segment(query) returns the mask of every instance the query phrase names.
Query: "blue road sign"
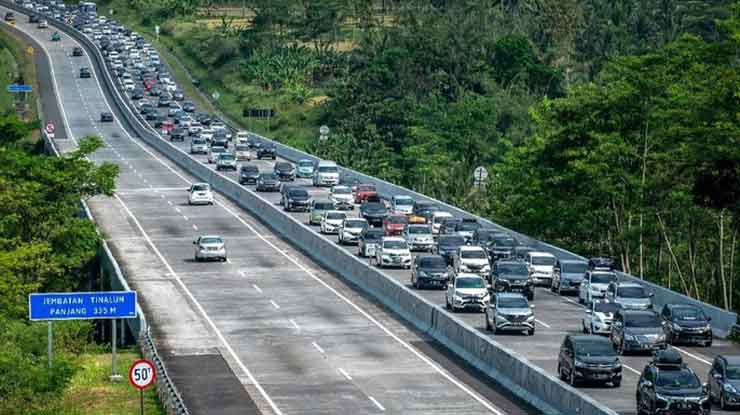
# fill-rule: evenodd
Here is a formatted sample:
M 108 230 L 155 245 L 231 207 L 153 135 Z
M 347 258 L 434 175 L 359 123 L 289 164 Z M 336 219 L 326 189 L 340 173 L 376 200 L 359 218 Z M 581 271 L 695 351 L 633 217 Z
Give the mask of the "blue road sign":
M 29 320 L 58 320 L 136 318 L 136 291 L 110 291 L 105 292 L 54 293 L 37 293 L 29 294 Z
M 7 92 L 11 93 L 32 92 L 32 85 L 11 84 L 7 86 Z

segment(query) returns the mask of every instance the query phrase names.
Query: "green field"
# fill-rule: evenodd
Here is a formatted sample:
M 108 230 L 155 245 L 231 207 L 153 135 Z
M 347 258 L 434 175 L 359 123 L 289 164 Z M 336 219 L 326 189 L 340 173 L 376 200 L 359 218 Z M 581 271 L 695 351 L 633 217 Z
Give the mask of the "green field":
M 13 83 L 17 72 L 17 64 L 13 55 L 1 42 L 0 44 L 0 85 L 7 85 Z M 4 89 L 0 95 L 0 113 L 4 113 L 15 110 L 13 95 L 7 92 Z
M 0 94 L 0 113 L 22 109 L 18 115 L 27 121 L 32 121 L 37 119 L 38 115 L 36 100 L 38 86 L 36 81 L 35 68 L 32 56 L 26 53 L 27 45 L 11 35 L 11 33 L 0 25 L 0 87 L 2 87 Z M 34 86 L 34 92 L 26 95 L 26 105 L 18 108 L 13 104 L 16 97 L 5 90 L 5 86 L 14 83 L 21 77 L 26 84 L 30 84 Z

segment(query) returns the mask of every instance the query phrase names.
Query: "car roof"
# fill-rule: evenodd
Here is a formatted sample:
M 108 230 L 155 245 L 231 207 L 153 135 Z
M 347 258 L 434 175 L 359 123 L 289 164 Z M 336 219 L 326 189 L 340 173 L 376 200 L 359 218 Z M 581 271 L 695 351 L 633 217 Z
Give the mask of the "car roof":
M 608 337 L 597 335 L 591 335 L 575 334 L 567 336 L 573 341 L 576 342 L 590 342 L 595 343 L 599 342 L 606 343 L 611 343 Z
M 508 260 L 500 260 L 496 261 L 496 264 L 500 265 L 511 264 L 524 265 L 524 262 L 517 260 L 510 259 Z
M 476 274 L 470 273 L 458 273 L 455 277 L 455 279 L 483 279 L 482 277 Z
M 528 253 L 531 256 L 540 256 L 553 257 L 554 259 L 554 255 L 548 252 L 538 251 L 533 251 Z
M 218 238 L 223 240 L 223 237 L 219 235 L 211 234 L 207 235 L 202 235 L 198 238 Z
M 643 288 L 643 287 L 641 284 L 632 282 L 618 282 L 617 285 L 618 288 L 633 287 L 638 288 L 636 287 Z
M 392 237 L 384 237 L 383 239 L 384 243 L 386 241 L 400 241 L 404 242 L 407 241 L 403 238 L 399 237 L 395 237 L 391 236 Z
M 665 305 L 668 309 L 683 308 L 701 309 L 701 308 L 695 305 L 686 303 L 673 303 L 671 304 L 665 304 Z
M 586 266 L 588 262 L 584 260 L 568 259 L 562 259 L 558 261 L 562 264 L 586 264 Z
M 394 199 L 398 200 L 401 199 L 409 200 L 413 200 L 413 198 L 409 196 L 405 195 L 394 195 L 393 198 Z
M 458 248 L 462 251 L 484 251 L 484 249 L 482 247 L 478 246 L 472 246 L 465 245 Z
M 652 311 L 648 310 L 634 310 L 624 309 L 624 308 L 619 310 L 619 312 L 623 315 L 631 315 L 629 316 L 643 315 L 648 316 L 646 315 L 654 316 L 657 314 L 656 313 Z
M 517 293 L 505 292 L 501 292 L 495 294 L 497 298 L 525 298 L 523 294 Z
M 740 355 L 725 355 L 721 354 L 723 355 L 719 355 L 719 357 L 723 358 L 728 364 L 733 365 L 740 365 Z

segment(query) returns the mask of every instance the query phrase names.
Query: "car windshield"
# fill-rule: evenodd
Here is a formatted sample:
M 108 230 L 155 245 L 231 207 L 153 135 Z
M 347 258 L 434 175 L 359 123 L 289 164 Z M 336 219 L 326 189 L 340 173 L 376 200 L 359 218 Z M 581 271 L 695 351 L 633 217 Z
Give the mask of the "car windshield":
M 301 167 L 311 167 L 313 166 L 313 162 L 309 160 L 300 160 L 297 164 Z
M 435 256 L 425 257 L 421 258 L 420 262 L 420 266 L 426 268 L 446 268 L 447 264 L 444 258 Z
M 388 222 L 394 224 L 404 224 L 408 223 L 408 218 L 405 216 L 392 216 L 388 217 Z
M 658 387 L 677 389 L 699 388 L 701 385 L 696 375 L 691 370 L 681 368 L 683 369 L 671 370 L 667 369 L 659 371 L 656 383 Z
M 622 307 L 618 303 L 608 302 L 597 302 L 594 306 L 594 311 L 601 313 L 615 313 Z
M 706 320 L 706 319 L 703 313 L 700 309 L 692 307 L 675 307 L 672 311 L 674 318 L 679 320 L 690 321 L 695 321 L 699 320 L 702 321 Z
M 219 159 L 223 161 L 232 161 L 234 160 L 234 156 L 232 154 L 228 153 L 225 153 L 220 155 Z
M 396 198 L 395 201 L 395 205 L 400 206 L 410 206 L 414 204 L 413 200 L 410 198 Z
M 463 222 L 458 225 L 457 226 L 457 230 L 460 231 L 473 231 L 481 226 L 476 222 Z
M 386 209 L 384 205 L 380 203 L 376 203 L 371 202 L 364 204 L 363 209 L 364 211 L 372 213 L 377 213 L 386 212 Z
M 473 250 L 462 250 L 461 255 L 462 258 L 469 259 L 486 259 L 487 257 L 486 253 L 482 249 L 480 250 L 477 249 Z
M 250 165 L 246 165 L 241 167 L 241 171 L 245 173 L 254 173 L 259 171 L 257 167 L 255 166 Z
M 362 220 L 346 220 L 344 224 L 344 227 L 349 228 L 366 228 L 368 225 L 366 221 Z
M 391 240 L 389 241 L 384 241 L 383 244 L 383 248 L 386 249 L 407 249 L 407 245 L 405 241 L 399 240 Z
M 410 226 L 408 229 L 408 233 L 411 234 L 431 234 L 432 232 L 431 227 L 429 226 L 423 225 L 421 226 Z
M 338 170 L 336 166 L 320 166 L 317 170 L 321 173 L 338 173 Z
M 642 287 L 619 287 L 618 290 L 617 296 L 621 298 L 646 298 L 649 296 Z
M 191 144 L 200 145 L 206 144 L 206 141 L 203 139 L 193 139 Z
M 524 298 L 520 297 L 502 297 L 497 299 L 498 307 L 505 308 L 528 308 L 528 303 Z
M 526 265 L 521 263 L 502 263 L 497 266 L 497 271 L 499 274 L 528 275 L 529 271 Z
M 335 194 L 343 194 L 341 195 L 351 194 L 351 189 L 347 187 L 336 187 L 332 189 L 332 193 Z
M 327 212 L 326 218 L 330 220 L 344 220 L 346 216 L 344 213 L 338 212 L 329 212 L 328 214 Z
M 607 273 L 595 273 L 591 275 L 591 283 L 600 284 L 608 284 L 614 281 L 616 281 L 617 277 L 615 274 Z
M 236 151 L 248 151 L 249 149 L 250 148 L 246 145 L 243 145 L 241 144 L 236 146 Z
M 288 170 L 292 169 L 292 166 L 290 164 L 286 163 L 277 163 L 275 166 L 276 169 L 281 170 Z
M 289 196 L 294 197 L 308 197 L 308 193 L 306 190 L 302 189 L 295 189 L 289 191 Z
M 375 186 L 371 185 L 359 185 L 358 184 L 357 189 L 358 192 L 375 191 Z
M 456 278 L 455 284 L 457 288 L 486 288 L 483 279 L 479 278 Z
M 572 263 L 565 263 L 561 265 L 561 272 L 566 273 L 585 273 L 587 269 L 587 263 L 583 262 L 584 263 L 578 262 Z
M 208 191 L 210 187 L 208 184 L 194 184 L 192 188 L 193 191 Z
M 516 242 L 514 238 L 508 237 L 497 237 L 493 239 L 494 246 L 497 248 L 510 248 L 516 245 Z
M 651 314 L 640 314 L 636 315 L 630 315 L 625 318 L 625 326 L 628 327 L 639 328 L 643 328 L 660 327 L 661 325 L 658 319 L 655 315 Z
M 440 246 L 451 247 L 456 247 L 460 246 L 465 245 L 465 239 L 461 236 L 453 235 L 448 236 L 444 236 L 440 237 L 438 243 Z
M 550 266 L 554 265 L 554 261 L 555 261 L 553 257 L 545 256 L 533 256 L 531 260 L 532 265 L 545 266 Z
M 595 356 L 615 356 L 616 354 L 613 345 L 608 341 L 580 341 L 575 343 L 575 355 L 580 356 L 588 357 Z
M 226 152 L 226 148 L 224 147 L 218 146 L 214 146 L 212 147 L 211 148 L 211 152 L 214 153 L 221 153 Z
M 726 369 L 726 376 L 728 379 L 735 380 L 740 380 L 740 366 L 727 366 Z
M 276 175 L 272 173 L 267 173 L 269 174 L 263 174 L 262 176 L 263 180 L 277 180 L 277 176 Z
M 204 237 L 200 239 L 200 243 L 203 244 L 219 244 L 224 243 L 222 239 L 218 237 Z
M 315 202 L 313 206 L 314 211 L 315 210 L 329 210 L 334 209 L 334 204 L 330 202 Z

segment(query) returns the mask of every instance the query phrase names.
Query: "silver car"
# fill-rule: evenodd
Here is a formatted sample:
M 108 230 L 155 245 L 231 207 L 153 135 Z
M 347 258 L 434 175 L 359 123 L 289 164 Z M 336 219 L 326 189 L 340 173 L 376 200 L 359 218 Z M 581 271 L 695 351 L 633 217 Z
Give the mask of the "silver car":
M 206 140 L 205 140 L 198 138 L 194 138 L 191 142 L 190 150 L 191 154 L 207 154 L 208 152 L 208 146 Z
M 216 170 L 230 169 L 236 171 L 237 169 L 237 163 L 236 159 L 233 154 L 228 152 L 224 152 L 219 154 L 216 160 Z
M 342 223 L 338 230 L 338 242 L 341 244 L 354 244 L 358 243 L 360 234 L 369 226 L 368 222 L 364 219 L 360 218 L 346 218 Z
M 497 293 L 491 299 L 485 313 L 486 329 L 495 333 L 505 330 L 518 331 L 523 331 L 530 335 L 535 335 L 535 317 L 531 308 L 527 300 L 522 294 L 508 293 Z
M 431 252 L 434 246 L 434 239 L 431 225 L 419 224 L 409 224 L 404 230 L 403 235 L 412 251 L 427 251 Z
M 194 257 L 196 262 L 213 259 L 222 261 L 222 262 L 227 260 L 227 252 L 225 242 L 222 237 L 213 235 L 205 235 L 200 237 L 192 243 L 195 245 Z
M 336 210 L 333 202 L 326 200 L 314 200 L 310 208 L 309 215 L 309 224 L 314 225 L 320 225 L 324 212 L 332 210 Z
M 612 282 L 608 287 L 606 293 L 606 300 L 620 304 L 625 310 L 653 310 L 652 300 L 653 294 L 649 292 L 640 284 L 632 282 Z
M 213 163 L 217 160 L 219 155 L 227 152 L 227 148 L 220 146 L 212 146 L 209 148 L 208 157 L 208 162 L 209 164 Z

